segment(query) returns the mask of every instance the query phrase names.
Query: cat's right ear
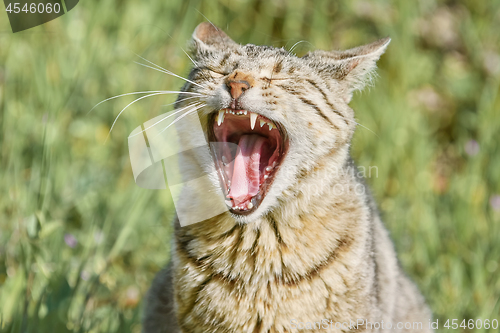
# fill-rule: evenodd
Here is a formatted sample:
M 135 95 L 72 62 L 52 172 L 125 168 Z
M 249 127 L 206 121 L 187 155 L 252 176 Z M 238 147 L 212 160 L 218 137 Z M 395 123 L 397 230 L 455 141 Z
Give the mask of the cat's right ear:
M 205 50 L 225 48 L 238 45 L 237 43 L 233 41 L 230 37 L 219 28 L 209 22 L 201 22 L 195 29 L 192 36 L 192 48 L 195 53 L 202 52 Z

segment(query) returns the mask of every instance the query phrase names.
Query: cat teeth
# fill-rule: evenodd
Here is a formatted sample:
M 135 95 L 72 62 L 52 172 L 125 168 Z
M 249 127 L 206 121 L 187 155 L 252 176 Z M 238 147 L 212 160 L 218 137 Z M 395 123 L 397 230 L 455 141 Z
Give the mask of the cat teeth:
M 218 112 L 217 121 L 218 126 L 221 126 L 225 119 L 225 114 L 230 113 L 228 114 L 237 115 L 247 115 L 249 112 L 250 118 L 250 125 L 252 130 L 254 130 L 259 115 L 256 113 L 251 112 L 244 110 L 235 111 L 228 109 L 223 109 Z M 270 131 L 277 128 L 275 124 L 271 122 L 268 122 L 262 119 L 259 119 L 260 126 L 261 128 L 266 124 L 268 125 L 269 131 Z
M 258 115 L 255 113 L 250 113 L 250 121 L 251 129 L 253 130 L 255 126 Z
M 242 210 L 248 210 L 252 209 L 255 206 L 254 201 L 256 200 L 252 199 L 252 201 L 248 202 L 246 205 L 242 204 L 241 206 L 235 205 L 233 204 L 235 203 L 230 200 L 225 200 L 225 204 L 230 208 L 237 211 Z
M 218 114 L 218 118 L 217 123 L 218 121 L 218 126 L 219 126 L 223 123 L 224 119 L 224 110 L 220 110 Z
M 269 129 L 270 132 L 271 130 L 276 128 L 276 126 L 270 122 L 267 122 L 263 120 L 259 120 L 260 122 L 260 127 L 262 127 L 266 124 L 268 125 Z M 252 128 L 253 130 L 253 127 Z

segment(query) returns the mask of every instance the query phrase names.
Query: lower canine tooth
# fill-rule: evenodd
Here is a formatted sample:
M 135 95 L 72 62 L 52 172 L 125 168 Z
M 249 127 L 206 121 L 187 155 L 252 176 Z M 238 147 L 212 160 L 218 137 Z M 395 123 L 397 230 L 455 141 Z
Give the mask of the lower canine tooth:
M 253 205 L 250 201 L 247 205 L 248 210 L 249 209 L 252 209 L 253 207 Z
M 219 127 L 224 120 L 224 110 L 220 110 L 218 114 L 218 125 Z
M 272 170 L 272 167 L 270 166 L 268 166 L 264 169 L 269 172 L 270 171 Z
M 257 118 L 258 115 L 255 113 L 250 113 L 250 123 L 252 131 L 254 129 Z

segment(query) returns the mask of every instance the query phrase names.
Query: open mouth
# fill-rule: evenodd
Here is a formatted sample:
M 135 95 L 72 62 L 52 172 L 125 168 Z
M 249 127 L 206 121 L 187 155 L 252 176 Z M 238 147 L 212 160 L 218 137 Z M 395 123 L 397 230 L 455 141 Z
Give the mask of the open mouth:
M 211 117 L 208 136 L 212 143 L 212 152 L 226 200 L 226 204 L 232 213 L 246 215 L 256 210 L 264 198 L 273 181 L 273 180 L 288 149 L 288 139 L 286 133 L 280 124 L 275 123 L 264 116 L 245 110 L 221 109 Z

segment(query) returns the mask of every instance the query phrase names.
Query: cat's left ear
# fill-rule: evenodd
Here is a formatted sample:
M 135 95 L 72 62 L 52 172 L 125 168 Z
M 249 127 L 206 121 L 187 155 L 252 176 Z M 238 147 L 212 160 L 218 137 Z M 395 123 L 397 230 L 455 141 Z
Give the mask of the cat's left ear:
M 376 67 L 376 63 L 380 57 L 385 51 L 391 40 L 391 39 L 388 37 L 372 43 L 343 51 L 315 51 L 307 54 L 302 58 L 309 59 L 316 64 L 313 66 L 318 69 L 322 75 L 326 75 L 336 80 L 339 84 L 342 96 L 348 104 L 351 100 L 354 91 L 363 89 L 365 85 L 371 81 Z
M 231 39 L 228 35 L 219 28 L 209 22 L 201 22 L 195 29 L 192 36 L 192 46 L 195 52 L 202 52 L 205 50 L 226 48 L 228 47 L 237 46 L 238 44 Z

